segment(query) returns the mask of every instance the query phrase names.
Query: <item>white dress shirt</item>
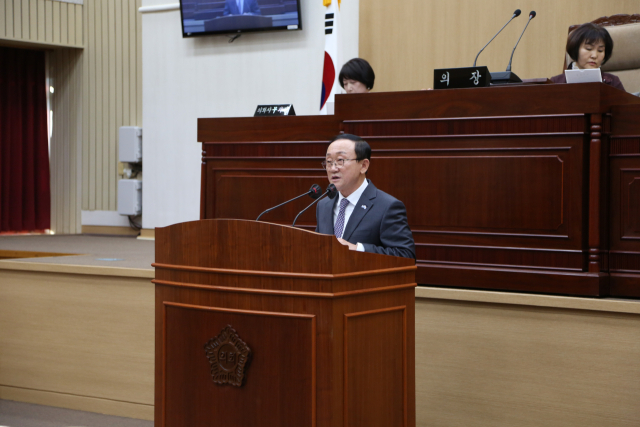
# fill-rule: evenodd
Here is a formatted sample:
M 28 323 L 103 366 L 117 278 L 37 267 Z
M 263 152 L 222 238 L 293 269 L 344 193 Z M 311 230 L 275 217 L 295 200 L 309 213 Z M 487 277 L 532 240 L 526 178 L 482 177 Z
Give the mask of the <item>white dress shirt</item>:
M 345 217 L 343 230 L 343 234 L 346 229 L 349 219 L 357 203 L 368 184 L 367 178 L 366 178 L 359 188 L 346 198 L 348 200 L 349 202 L 345 210 Z M 339 207 L 341 203 L 341 200 L 345 198 L 340 192 L 339 197 L 337 202 L 334 207 L 333 214 L 333 220 L 334 228 L 339 212 Z M 357 251 L 364 252 L 364 247 L 361 243 L 357 243 Z M 336 236 L 342 238 L 342 235 L 340 236 Z

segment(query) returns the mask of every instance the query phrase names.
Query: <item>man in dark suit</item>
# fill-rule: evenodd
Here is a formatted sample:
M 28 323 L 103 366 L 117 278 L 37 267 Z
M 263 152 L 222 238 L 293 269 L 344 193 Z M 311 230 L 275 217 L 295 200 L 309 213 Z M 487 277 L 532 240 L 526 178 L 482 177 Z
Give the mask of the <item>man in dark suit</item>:
M 409 228 L 404 204 L 388 194 L 376 188 L 370 180 L 366 179 L 366 173 L 370 165 L 371 149 L 367 142 L 357 136 L 349 134 L 341 134 L 334 138 L 328 147 L 324 164 L 330 182 L 334 184 L 339 192 L 339 196 L 333 199 L 323 199 L 318 203 L 316 211 L 317 223 L 316 232 L 326 234 L 334 234 L 341 243 L 353 250 L 411 258 L 415 258 L 415 247 L 412 234 Z
M 223 16 L 234 15 L 240 15 L 249 13 L 256 15 L 261 15 L 261 12 L 256 0 L 225 0 L 225 6 L 223 12 Z

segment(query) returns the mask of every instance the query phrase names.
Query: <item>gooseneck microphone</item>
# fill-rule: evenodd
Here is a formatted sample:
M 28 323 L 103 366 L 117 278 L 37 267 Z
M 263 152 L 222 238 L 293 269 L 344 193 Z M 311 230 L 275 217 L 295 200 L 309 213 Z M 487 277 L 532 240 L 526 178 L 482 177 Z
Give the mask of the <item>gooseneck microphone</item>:
M 512 20 L 517 17 L 521 14 L 521 10 L 520 9 L 516 9 L 513 14 L 511 18 L 509 20 L 494 36 L 478 53 L 474 61 L 473 67 L 476 67 L 477 60 L 480 54 L 493 40 L 511 21 Z
M 299 216 L 307 210 L 321 199 L 326 195 L 331 199 L 335 198 L 337 194 L 337 190 L 334 184 L 330 184 L 324 194 L 315 200 L 311 204 L 301 211 L 298 214 L 295 218 L 293 222 L 292 226 L 295 226 L 295 224 Z
M 308 192 L 305 193 L 289 200 L 276 206 L 266 210 L 257 217 L 256 221 L 259 221 L 261 216 L 268 212 L 269 212 L 275 209 L 291 202 L 295 200 L 308 195 L 314 199 L 318 199 L 321 195 L 321 188 L 318 184 L 313 184 Z
M 511 70 L 512 61 L 514 54 L 514 53 L 519 42 L 527 28 L 531 20 L 536 16 L 536 12 L 535 11 L 531 11 L 529 15 L 529 18 L 526 25 L 525 26 L 521 35 L 513 49 L 509 62 L 508 66 L 506 70 L 508 72 L 512 71 Z
M 536 11 L 530 11 L 529 18 L 517 42 L 513 49 L 509 62 L 507 69 L 503 72 L 495 72 L 491 73 L 491 84 L 504 84 L 521 83 L 522 81 L 515 73 L 511 71 L 511 67 L 513 56 L 521 38 L 526 30 L 530 22 L 536 15 Z

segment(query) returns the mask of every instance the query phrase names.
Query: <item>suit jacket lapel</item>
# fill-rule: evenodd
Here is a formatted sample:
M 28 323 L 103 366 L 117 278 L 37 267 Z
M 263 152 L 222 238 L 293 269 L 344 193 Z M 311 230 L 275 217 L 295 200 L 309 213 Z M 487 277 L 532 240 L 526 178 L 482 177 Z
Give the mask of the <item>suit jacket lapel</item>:
M 369 181 L 367 186 L 356 204 L 347 224 L 342 238 L 348 241 L 351 236 L 361 221 L 370 210 L 374 203 L 377 191 L 377 188 Z
M 339 197 L 335 197 L 331 203 L 327 203 L 322 206 L 324 213 L 322 216 L 322 223 L 319 227 L 319 232 L 325 234 L 334 234 L 333 221 L 333 212 L 335 204 Z

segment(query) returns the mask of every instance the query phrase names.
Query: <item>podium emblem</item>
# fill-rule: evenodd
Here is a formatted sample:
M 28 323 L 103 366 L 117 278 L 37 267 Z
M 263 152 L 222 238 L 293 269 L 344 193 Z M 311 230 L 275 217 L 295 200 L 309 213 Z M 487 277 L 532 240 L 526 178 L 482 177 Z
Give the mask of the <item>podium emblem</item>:
M 209 340 L 204 346 L 205 353 L 211 366 L 211 374 L 213 382 L 220 385 L 230 384 L 234 386 L 241 387 L 244 379 L 246 366 L 252 351 L 229 324 L 220 333 L 219 335 Z

